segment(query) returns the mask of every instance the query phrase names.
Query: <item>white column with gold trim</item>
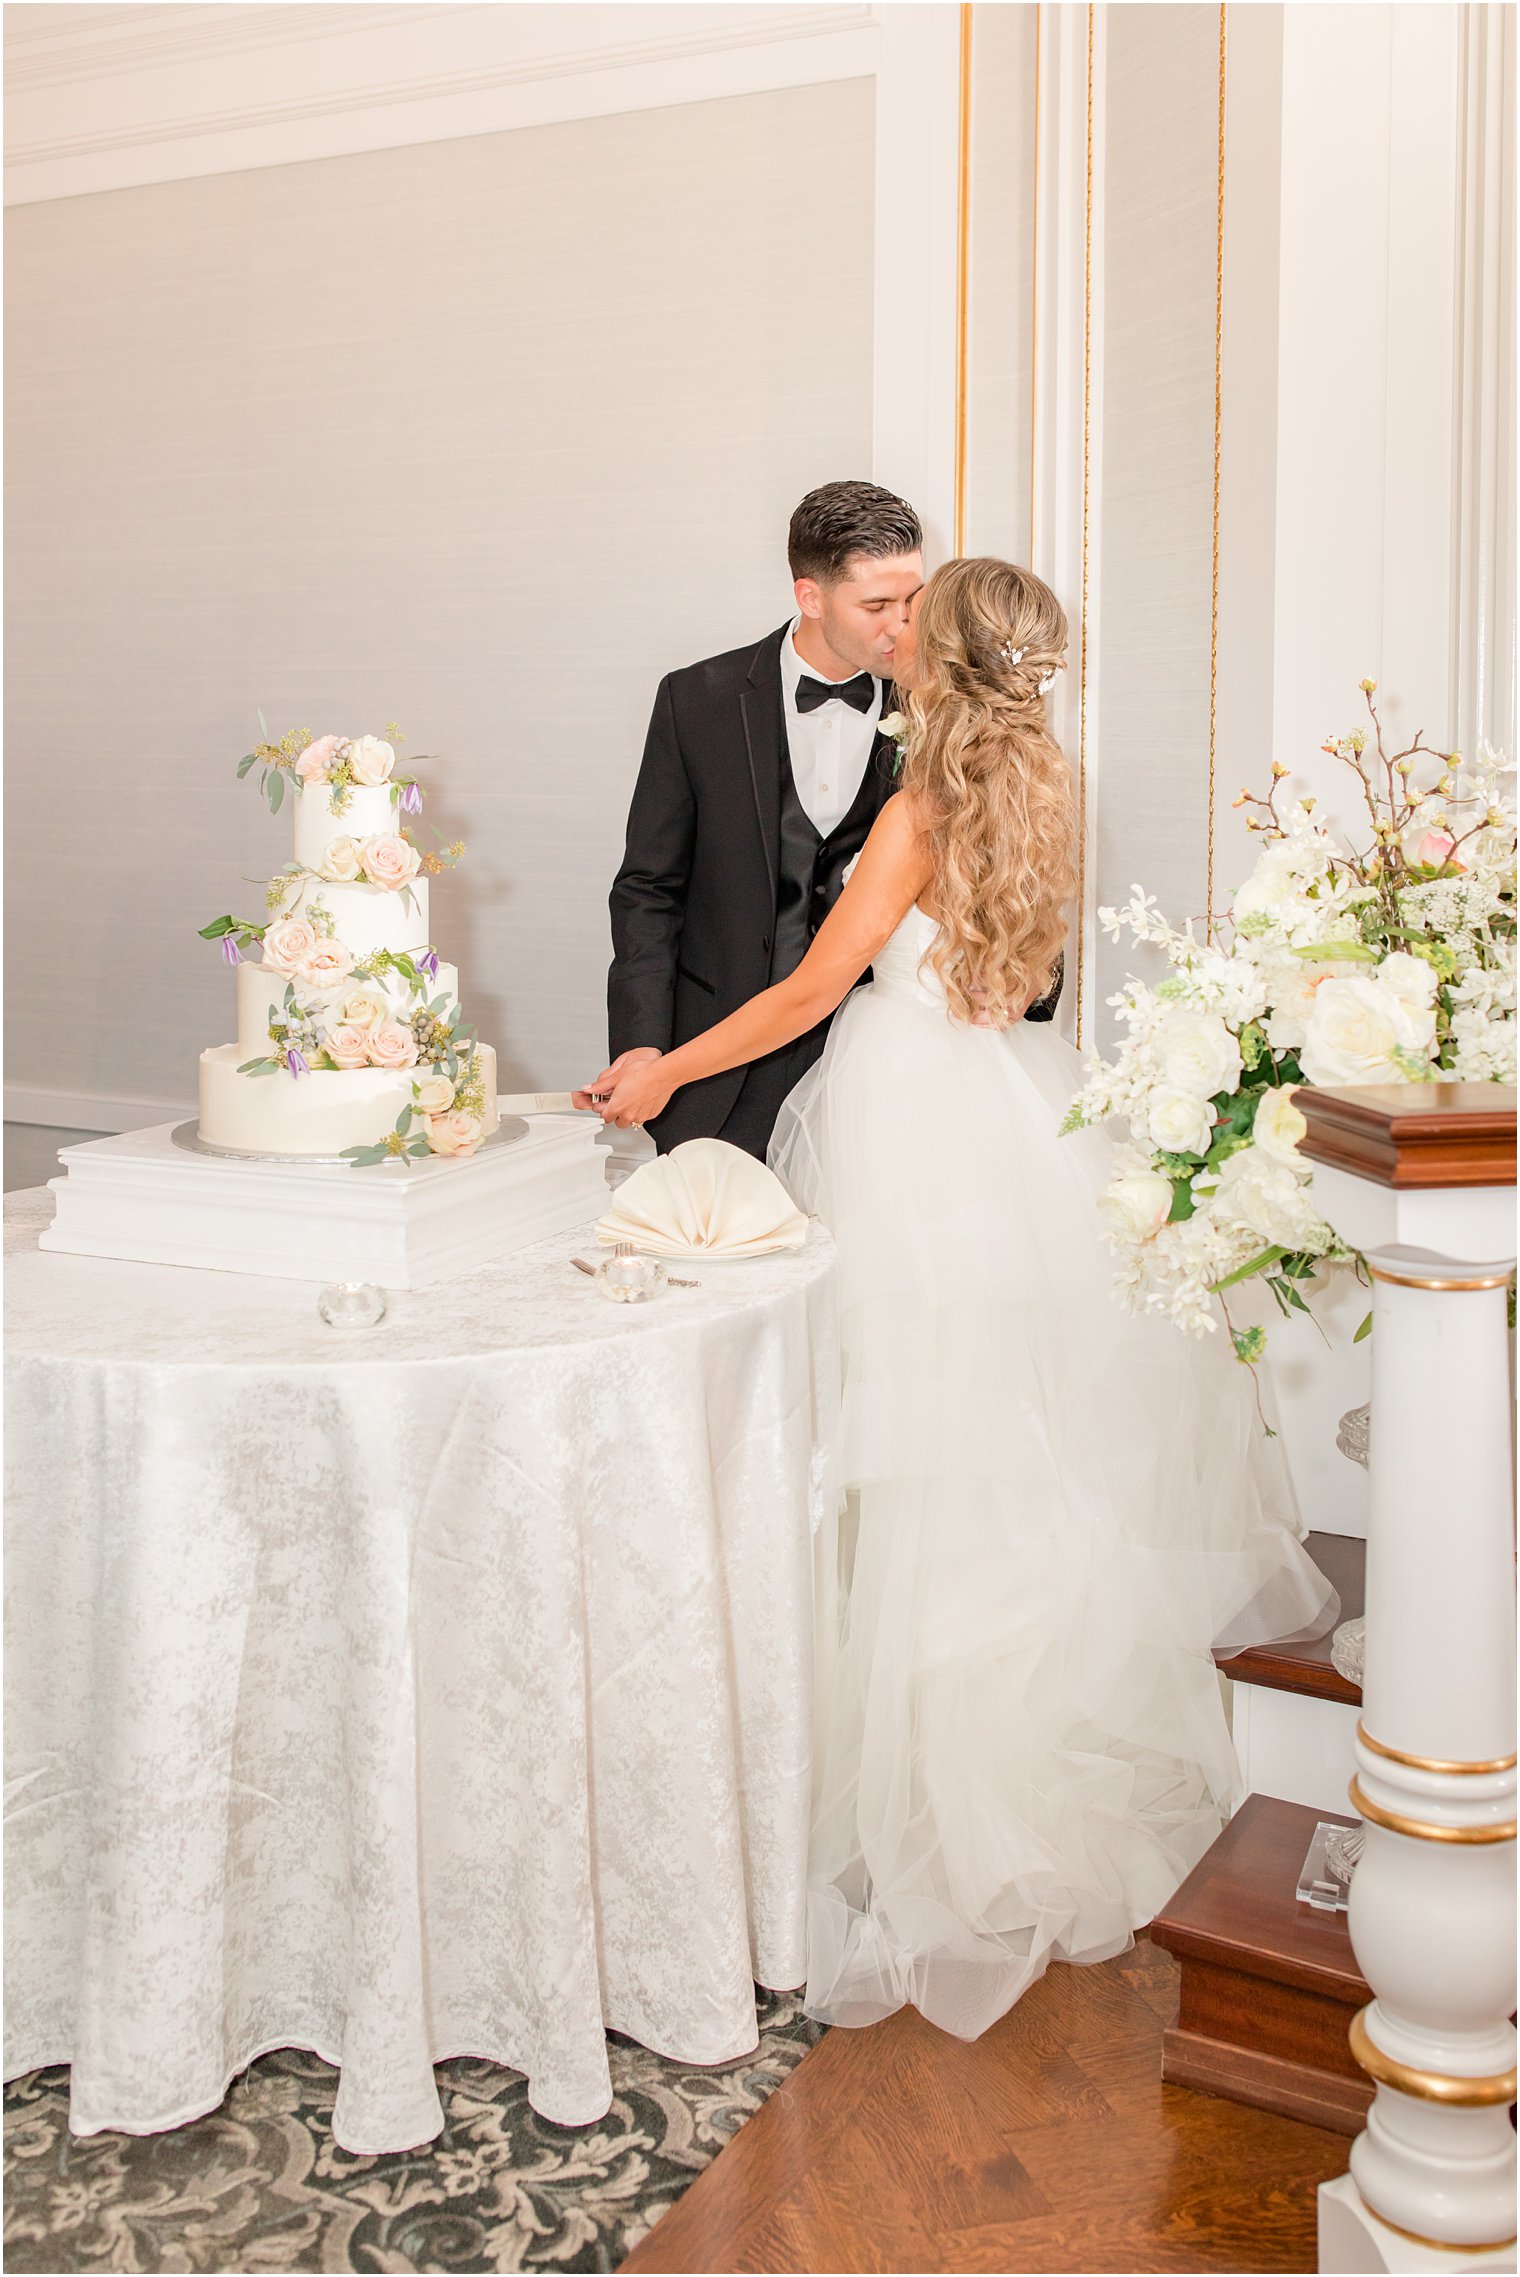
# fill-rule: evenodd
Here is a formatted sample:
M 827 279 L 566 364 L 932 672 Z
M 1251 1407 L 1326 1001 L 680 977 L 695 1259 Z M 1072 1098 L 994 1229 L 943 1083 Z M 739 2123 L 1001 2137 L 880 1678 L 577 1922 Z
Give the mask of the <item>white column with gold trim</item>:
M 1350 2174 L 1320 2190 L 1320 2269 L 1335 2272 L 1515 2267 L 1515 2139 L 1506 2108 L 1515 2093 L 1515 1668 L 1512 1462 L 1505 1287 L 1514 1262 L 1514 1190 L 1500 1187 L 1403 1192 L 1319 1166 L 1315 1197 L 1345 1237 L 1362 1249 L 1375 1276 L 1370 1520 L 1367 1559 L 1367 1653 L 1352 1800 L 1368 1823 L 1365 1848 L 1351 1889 L 1350 1928 L 1357 1960 L 1376 1997 L 1352 2027 L 1353 2051 L 1378 2085 L 1366 2127 L 1352 2147 Z

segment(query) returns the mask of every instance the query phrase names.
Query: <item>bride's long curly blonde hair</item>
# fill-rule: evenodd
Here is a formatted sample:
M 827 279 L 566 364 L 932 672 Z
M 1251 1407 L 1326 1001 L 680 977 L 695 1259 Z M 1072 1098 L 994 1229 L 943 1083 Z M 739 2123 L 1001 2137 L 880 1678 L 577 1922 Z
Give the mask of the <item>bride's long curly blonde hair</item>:
M 1028 570 L 988 557 L 946 563 L 928 581 L 917 619 L 917 671 L 902 700 L 910 724 L 900 784 L 918 808 L 933 862 L 933 881 L 925 896 L 942 928 L 928 957 L 957 1019 L 1005 1027 L 1048 990 L 1065 935 L 1065 912 L 1076 891 L 1076 808 L 1070 768 L 1047 727 L 1044 682 L 1064 664 L 1068 623 L 1050 588 Z

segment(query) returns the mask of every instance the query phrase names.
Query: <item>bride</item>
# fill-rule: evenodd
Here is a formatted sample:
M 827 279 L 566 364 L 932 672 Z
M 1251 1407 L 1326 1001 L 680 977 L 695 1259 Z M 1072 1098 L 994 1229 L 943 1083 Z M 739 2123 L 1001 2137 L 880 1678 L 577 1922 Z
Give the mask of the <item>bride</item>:
M 1336 1614 L 1335 1594 L 1299 1546 L 1287 1480 L 1233 1355 L 1116 1307 L 1097 1219 L 1108 1141 L 1098 1132 L 1057 1135 L 1082 1064 L 1053 1028 L 1020 1024 L 1024 1008 L 1047 991 L 1076 885 L 1071 773 L 1045 722 L 1044 697 L 1067 646 L 1064 613 L 1040 579 L 1003 561 L 970 558 L 941 567 L 919 597 L 894 665 L 908 723 L 900 784 L 800 968 L 702 1035 L 621 1077 L 602 1111 L 619 1125 L 651 1120 L 680 1086 L 770 1053 L 841 1006 L 824 1054 L 783 1107 L 769 1160 L 800 1206 L 825 1220 L 839 1248 L 844 1376 L 839 1515 L 821 1544 L 814 1803 L 808 1898 L 808 2013 L 836 2024 L 869 2024 L 910 2001 L 935 2024 L 969 2039 L 1007 2010 L 1052 1959 L 1095 1962 L 1124 1950 L 1206 1850 L 1239 1788 L 1212 1648 L 1322 1631 Z

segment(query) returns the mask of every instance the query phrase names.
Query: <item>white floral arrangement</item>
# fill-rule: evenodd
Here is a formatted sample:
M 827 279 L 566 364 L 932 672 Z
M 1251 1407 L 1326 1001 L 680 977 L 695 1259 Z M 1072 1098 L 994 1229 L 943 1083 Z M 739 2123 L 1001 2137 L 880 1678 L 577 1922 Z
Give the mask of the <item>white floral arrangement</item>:
M 1161 948 L 1171 970 L 1154 986 L 1132 978 L 1111 1002 L 1126 1030 L 1111 1060 L 1096 1058 L 1063 1128 L 1120 1120 L 1128 1130 L 1100 1209 L 1117 1264 L 1116 1293 L 1127 1308 L 1161 1314 L 1192 1335 L 1215 1333 L 1222 1318 L 1241 1361 L 1259 1360 L 1267 1342 L 1262 1327 L 1233 1328 L 1224 1293 L 1260 1276 L 1284 1315 L 1304 1311 L 1322 1268 L 1361 1263 L 1316 1208 L 1311 1167 L 1298 1153 L 1307 1123 L 1293 1096 L 1299 1085 L 1350 1086 L 1457 1080 L 1515 1082 L 1515 826 L 1503 759 L 1486 747 L 1472 764 L 1416 741 L 1401 752 L 1387 752 L 1370 681 L 1362 682 L 1371 725 L 1323 746 L 1355 772 L 1368 815 L 1367 846 L 1357 851 L 1320 823 L 1310 795 L 1278 811 L 1290 770 L 1275 762 L 1269 795 L 1236 799 L 1266 843 L 1227 916 L 1199 939 L 1192 923 L 1176 930 L 1138 885 L 1127 908 L 1098 911 L 1104 930 Z

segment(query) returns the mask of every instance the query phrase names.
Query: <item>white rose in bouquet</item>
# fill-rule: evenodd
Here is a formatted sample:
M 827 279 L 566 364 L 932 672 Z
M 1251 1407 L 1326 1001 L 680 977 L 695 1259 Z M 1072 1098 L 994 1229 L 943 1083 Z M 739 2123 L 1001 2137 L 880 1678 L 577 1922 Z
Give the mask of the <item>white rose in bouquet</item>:
M 1180 1007 L 1169 1007 L 1158 1025 L 1155 1037 L 1155 1050 L 1166 1085 L 1201 1100 L 1232 1089 L 1239 1081 L 1242 1063 L 1239 1042 L 1219 1015 Z
M 1266 1035 L 1273 1052 L 1296 1051 L 1303 1045 L 1319 988 L 1323 982 L 1345 968 L 1329 962 L 1305 960 L 1289 956 L 1283 958 L 1270 970 L 1271 1004 L 1265 1020 Z
M 1173 1192 L 1170 1180 L 1151 1170 L 1138 1170 L 1120 1176 L 1111 1183 L 1099 1201 L 1100 1216 L 1110 1233 L 1125 1241 L 1144 1241 L 1154 1236 L 1167 1221 L 1172 1206 Z
M 1435 1014 L 1432 1004 L 1413 1002 L 1395 985 L 1385 985 L 1381 967 L 1377 974 L 1325 980 L 1317 992 L 1299 1062 L 1311 1084 L 1327 1087 L 1404 1083 L 1413 1079 L 1408 1059 L 1429 1060 L 1435 1040 Z
M 1207 1151 L 1214 1125 L 1213 1112 L 1206 1099 L 1201 1100 L 1192 1092 L 1163 1088 L 1151 1094 L 1146 1104 L 1145 1117 L 1151 1142 L 1165 1152 L 1181 1154 L 1202 1154 Z
M 1253 1147 L 1234 1154 L 1223 1164 L 1213 1202 L 1214 1215 L 1221 1220 L 1245 1225 L 1264 1242 L 1292 1251 L 1322 1251 L 1333 1245 L 1333 1235 L 1314 1210 L 1305 1187 L 1290 1168 L 1265 1156 Z
M 1293 1101 L 1294 1085 L 1287 1085 L 1265 1090 L 1259 1098 L 1252 1126 L 1251 1136 L 1255 1149 L 1273 1161 L 1296 1170 L 1303 1167 L 1298 1153 L 1299 1143 L 1307 1131 L 1307 1119 Z

